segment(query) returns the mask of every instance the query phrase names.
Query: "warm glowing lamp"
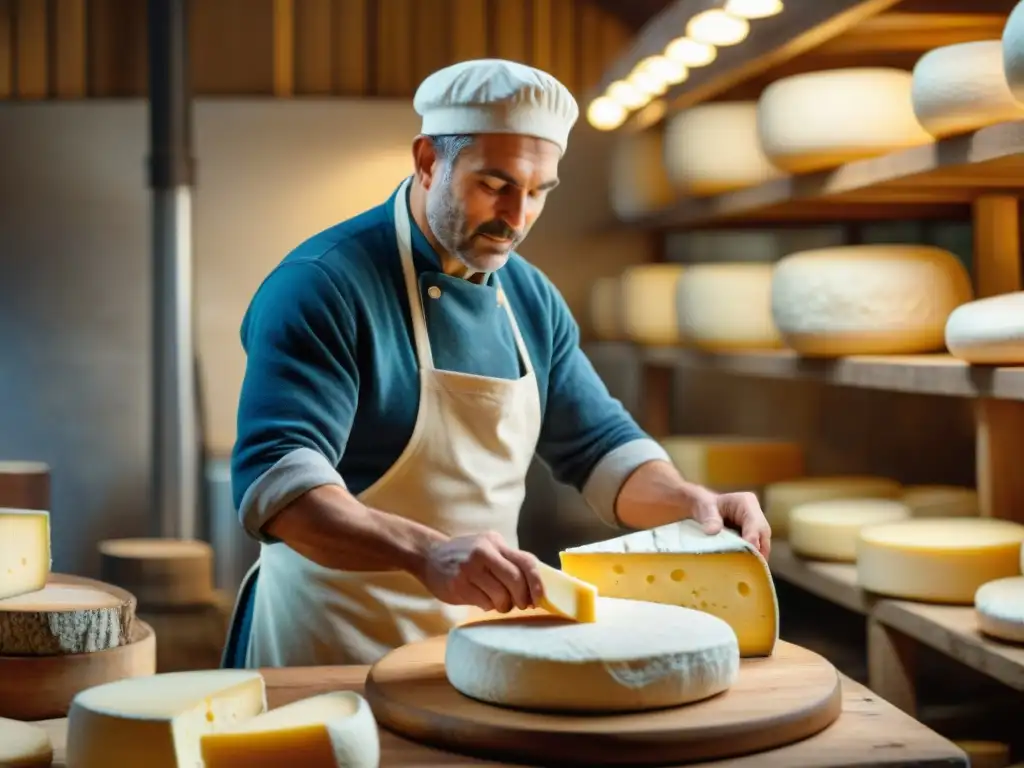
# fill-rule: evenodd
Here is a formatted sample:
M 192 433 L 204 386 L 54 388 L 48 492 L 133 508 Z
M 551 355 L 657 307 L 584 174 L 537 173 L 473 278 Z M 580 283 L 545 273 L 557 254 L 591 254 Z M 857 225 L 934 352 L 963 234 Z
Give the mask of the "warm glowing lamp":
M 744 18 L 734 16 L 721 9 L 713 9 L 702 12 L 689 20 L 686 29 L 686 35 L 695 41 L 720 47 L 735 45 L 745 39 L 749 32 L 749 22 Z
M 663 56 L 650 56 L 640 62 L 637 66 L 635 71 L 643 73 L 651 78 L 667 85 L 676 85 L 686 80 L 688 76 L 688 70 L 686 66 L 679 62 Z
M 587 119 L 591 126 L 598 130 L 605 131 L 614 130 L 622 125 L 628 115 L 627 109 L 614 100 L 606 96 L 602 96 L 593 100 L 587 109 Z
M 650 99 L 650 95 L 640 90 L 635 86 L 628 82 L 620 80 L 613 83 L 607 89 L 606 94 L 608 97 L 619 104 L 627 110 L 637 109 L 646 105 Z
M 765 18 L 776 15 L 782 11 L 784 7 L 782 0 L 727 0 L 724 10 L 731 15 L 748 19 L 754 19 Z
M 661 95 L 665 93 L 667 89 L 667 84 L 663 81 L 653 76 L 647 72 L 637 68 L 627 77 L 627 82 L 634 86 L 637 90 L 645 94 L 648 98 Z
M 681 37 L 672 41 L 665 49 L 665 57 L 689 68 L 696 68 L 711 64 L 717 56 L 717 51 L 714 46 L 696 41 L 686 37 Z

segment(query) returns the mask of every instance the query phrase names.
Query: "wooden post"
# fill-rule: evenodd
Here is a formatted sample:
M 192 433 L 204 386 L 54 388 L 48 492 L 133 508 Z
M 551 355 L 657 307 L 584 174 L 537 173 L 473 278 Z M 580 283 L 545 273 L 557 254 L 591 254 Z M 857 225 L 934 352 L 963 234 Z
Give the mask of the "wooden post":
M 982 515 L 1024 522 L 1024 474 L 1019 471 L 1020 458 L 1024 453 L 1024 402 L 987 399 L 979 399 L 976 404 L 976 481 Z M 985 195 L 975 201 L 973 210 L 974 242 L 973 268 L 976 297 L 983 298 L 1021 290 L 1020 210 L 1017 198 L 1009 195 Z
M 867 622 L 868 687 L 887 701 L 913 717 L 917 715 L 916 682 L 916 641 L 868 616 Z

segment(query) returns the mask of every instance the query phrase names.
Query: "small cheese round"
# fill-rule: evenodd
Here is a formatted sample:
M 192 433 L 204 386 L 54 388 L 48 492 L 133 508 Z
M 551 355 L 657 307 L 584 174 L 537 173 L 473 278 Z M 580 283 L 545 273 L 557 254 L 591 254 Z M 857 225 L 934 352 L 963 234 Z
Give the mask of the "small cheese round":
M 47 732 L 42 728 L 33 724 L 4 718 L 0 718 L 0 766 L 7 768 L 43 768 L 51 765 L 53 758 L 52 742 Z
M 757 103 L 753 101 L 739 102 L 717 102 L 702 104 L 679 112 L 665 123 L 664 156 L 668 177 L 678 190 L 697 196 L 712 195 L 759 184 L 781 175 L 780 171 L 771 164 L 761 149 L 757 129 Z
M 1012 576 L 988 582 L 979 587 L 974 598 L 975 610 L 979 627 L 982 632 L 995 638 L 1011 642 L 1024 643 L 1024 576 Z
M 678 281 L 677 308 L 680 332 L 688 344 L 697 348 L 714 352 L 776 349 L 782 347 L 782 341 L 772 317 L 771 306 L 773 265 L 756 263 L 690 264 Z
M 863 589 L 892 597 L 929 602 L 972 605 L 978 588 L 986 582 L 1020 574 L 1020 553 L 1024 537 L 1024 525 L 995 518 L 954 518 L 950 519 L 916 519 L 864 528 L 859 535 L 857 563 L 858 582 Z
M 941 518 L 958 517 L 977 517 L 980 513 L 978 494 L 974 488 L 945 485 L 922 485 L 918 486 L 906 486 L 900 500 L 909 507 L 913 517 Z
M 677 298 L 677 285 L 684 268 L 680 265 L 668 263 L 638 265 L 627 268 L 622 275 L 622 311 L 624 332 L 628 339 L 639 344 L 650 345 L 672 345 L 681 341 L 676 304 Z
M 962 304 L 949 315 L 944 332 L 946 345 L 952 355 L 971 364 L 1014 366 L 1024 364 L 1024 292 L 1016 292 L 979 299 Z
M 1009 89 L 1003 67 L 1002 43 L 997 39 L 962 43 L 936 48 L 925 53 L 914 66 L 912 94 L 914 112 L 921 125 L 934 137 L 941 138 L 982 128 L 988 125 L 1024 118 L 1024 105 L 1017 101 Z
M 623 339 L 622 314 L 622 282 L 619 276 L 608 276 L 598 278 L 592 283 L 588 303 L 588 311 L 591 331 L 596 339 L 606 341 L 617 341 Z
M 826 169 L 859 159 L 876 156 L 932 142 L 932 138 L 921 126 L 914 115 L 911 98 L 912 76 L 910 72 L 888 68 L 848 68 L 805 73 L 779 79 L 765 88 L 758 102 L 758 129 L 761 145 L 766 155 L 774 165 L 792 173 L 801 173 Z
M 811 477 L 774 483 L 766 486 L 764 493 L 764 511 L 772 530 L 773 538 L 787 539 L 789 531 L 789 519 L 792 509 L 803 504 L 831 499 L 854 498 L 898 498 L 902 487 L 897 481 L 886 478 L 869 476 L 831 476 L 827 477 Z
M 972 299 L 973 290 L 969 274 L 955 255 L 938 247 L 911 245 L 861 245 L 803 251 L 787 256 L 776 265 L 772 285 L 772 316 L 787 346 L 804 356 L 829 357 L 856 355 L 912 354 L 939 351 L 943 346 L 947 319 L 955 308 Z
M 890 499 L 866 498 L 850 498 L 812 502 L 792 508 L 789 520 L 789 541 L 794 553 L 809 559 L 852 563 L 856 561 L 858 534 L 866 526 L 908 519 L 911 514 L 909 507 L 901 502 Z
M 1001 40 L 1002 44 L 1004 73 L 1009 87 L 1015 97 L 1024 103 L 1024 5 L 1017 3 L 1008 17 L 1005 23 Z
M 455 627 L 448 635 L 445 659 L 446 676 L 453 687 L 468 697 L 496 705 L 532 710 L 608 712 L 640 711 L 681 705 L 705 699 L 729 689 L 737 678 L 740 658 L 737 637 L 728 623 L 710 614 L 674 605 L 612 598 L 599 598 L 596 623 L 579 623 L 555 617 L 531 616 L 483 621 Z
M 618 137 L 612 149 L 609 185 L 611 210 L 622 220 L 637 219 L 666 207 L 674 200 L 674 192 L 664 168 L 662 156 L 662 131 L 654 129 L 631 133 L 625 133 Z

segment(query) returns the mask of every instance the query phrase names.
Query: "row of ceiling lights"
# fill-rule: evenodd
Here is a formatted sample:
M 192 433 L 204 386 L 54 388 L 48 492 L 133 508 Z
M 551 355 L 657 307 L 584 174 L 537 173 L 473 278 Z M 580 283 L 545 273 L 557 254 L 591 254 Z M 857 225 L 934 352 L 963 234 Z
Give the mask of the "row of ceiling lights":
M 639 62 L 627 78 L 611 83 L 603 94 L 592 101 L 587 110 L 587 120 L 597 130 L 610 131 L 622 126 L 632 111 L 642 109 L 673 86 L 683 82 L 688 78 L 690 69 L 705 66 L 713 62 L 717 56 L 717 48 L 738 44 L 746 38 L 749 32 L 749 20 L 774 16 L 783 10 L 783 0 L 726 0 L 723 8 L 703 11 L 688 21 L 684 36 L 671 41 L 662 54 L 648 57 Z

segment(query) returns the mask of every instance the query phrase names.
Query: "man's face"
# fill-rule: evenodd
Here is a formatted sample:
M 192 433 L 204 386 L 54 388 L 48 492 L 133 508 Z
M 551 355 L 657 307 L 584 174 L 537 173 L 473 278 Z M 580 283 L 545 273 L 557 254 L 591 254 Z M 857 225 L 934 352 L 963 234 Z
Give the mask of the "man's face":
M 427 179 L 426 214 L 431 230 L 443 248 L 469 268 L 479 272 L 492 272 L 504 265 L 510 254 L 524 239 L 543 209 L 547 195 L 556 185 L 560 151 L 554 143 L 531 137 L 489 134 L 476 136 L 451 164 L 437 157 Z

